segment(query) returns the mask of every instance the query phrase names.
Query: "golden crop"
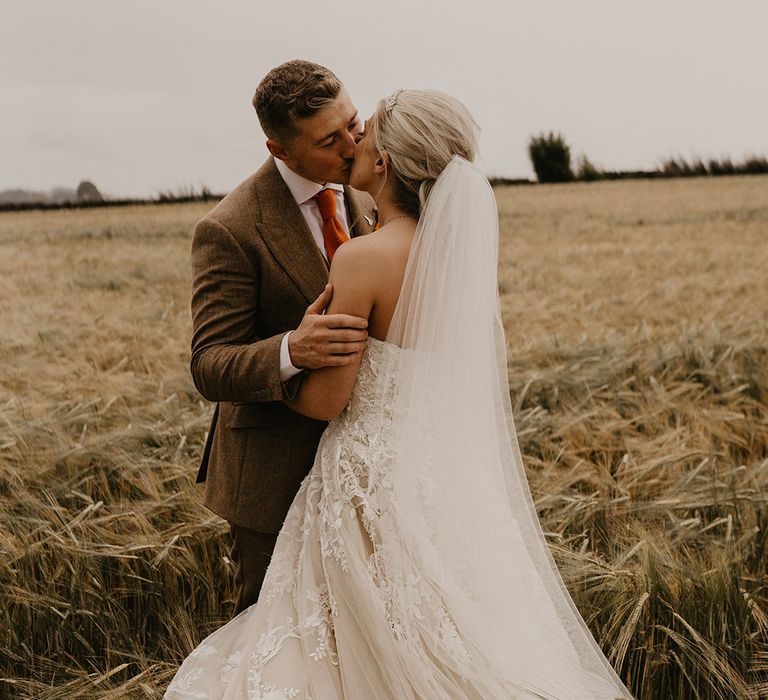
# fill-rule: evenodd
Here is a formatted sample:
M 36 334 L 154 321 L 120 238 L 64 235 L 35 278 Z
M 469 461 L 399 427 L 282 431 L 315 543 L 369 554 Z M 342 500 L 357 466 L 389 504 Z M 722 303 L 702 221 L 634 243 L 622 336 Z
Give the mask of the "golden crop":
M 508 187 L 497 190 L 501 222 L 500 288 L 507 334 L 510 383 L 518 434 L 543 527 L 571 593 L 597 640 L 638 698 L 760 698 L 768 695 L 768 176 Z M 188 373 L 190 230 L 210 204 L 1 214 L 0 229 L 0 696 L 44 698 L 159 698 L 181 658 L 206 634 L 230 616 L 233 600 L 226 525 L 202 507 L 193 482 L 211 407 L 197 395 Z

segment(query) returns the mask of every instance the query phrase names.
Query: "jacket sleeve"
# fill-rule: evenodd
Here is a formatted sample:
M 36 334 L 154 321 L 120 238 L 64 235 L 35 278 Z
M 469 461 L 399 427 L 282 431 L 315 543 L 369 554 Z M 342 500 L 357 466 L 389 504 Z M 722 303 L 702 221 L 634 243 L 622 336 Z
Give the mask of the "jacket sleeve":
M 196 387 L 205 398 L 212 401 L 243 402 L 279 401 L 296 394 L 301 378 L 301 374 L 283 385 L 280 375 L 280 344 L 284 333 L 262 339 L 256 333 L 259 302 L 259 282 L 257 272 L 235 238 L 225 226 L 205 217 L 195 228 L 192 245 L 192 299 L 191 304 L 193 331 L 191 349 L 191 373 Z

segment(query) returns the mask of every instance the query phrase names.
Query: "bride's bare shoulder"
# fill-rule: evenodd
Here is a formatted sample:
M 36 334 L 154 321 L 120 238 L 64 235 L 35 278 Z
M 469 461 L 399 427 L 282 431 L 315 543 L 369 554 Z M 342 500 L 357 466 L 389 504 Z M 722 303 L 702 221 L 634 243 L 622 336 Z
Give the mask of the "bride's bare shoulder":
M 353 238 L 342 247 L 351 251 L 361 251 L 382 249 L 386 249 L 396 244 L 388 230 L 380 229 L 366 235 L 358 236 Z
M 415 226 L 408 226 L 406 222 L 397 222 L 365 236 L 355 238 L 343 244 L 336 252 L 331 266 L 330 279 L 334 291 L 333 312 L 351 313 L 369 318 L 369 334 L 380 339 L 386 338 L 389 323 L 398 299 Z
M 374 291 L 378 283 L 376 266 L 374 264 L 376 246 L 371 246 L 370 242 L 365 240 L 367 236 L 353 239 L 345 243 L 338 248 L 334 255 L 330 270 L 329 281 L 334 286 L 334 300 L 344 299 L 345 313 L 349 313 L 348 305 L 351 303 L 358 312 L 370 307 L 374 301 Z
M 346 271 L 361 264 L 365 264 L 370 255 L 372 249 L 369 241 L 365 240 L 373 237 L 373 233 L 369 235 L 353 238 L 339 247 L 335 253 L 331 267 L 332 272 Z
M 337 267 L 339 272 L 348 273 L 358 273 L 363 272 L 368 275 L 389 272 L 388 268 L 399 265 L 402 260 L 403 252 L 407 253 L 407 241 L 396 235 L 388 235 L 377 231 L 370 234 L 354 238 L 343 245 L 336 251 L 333 262 L 332 271 Z

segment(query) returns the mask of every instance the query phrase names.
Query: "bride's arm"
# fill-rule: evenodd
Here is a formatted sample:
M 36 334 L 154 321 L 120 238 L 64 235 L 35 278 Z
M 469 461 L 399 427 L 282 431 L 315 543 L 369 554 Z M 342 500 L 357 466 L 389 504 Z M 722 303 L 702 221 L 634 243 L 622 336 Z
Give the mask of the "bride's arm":
M 352 240 L 340 247 L 334 256 L 330 272 L 329 282 L 333 285 L 333 297 L 326 313 L 342 313 L 369 319 L 373 306 L 374 272 L 371 268 L 370 259 L 361 240 Z M 346 407 L 354 387 L 362 353 L 358 351 L 355 362 L 339 367 L 328 367 L 312 370 L 302 382 L 296 397 L 285 402 L 291 409 L 309 417 L 321 420 L 332 420 Z

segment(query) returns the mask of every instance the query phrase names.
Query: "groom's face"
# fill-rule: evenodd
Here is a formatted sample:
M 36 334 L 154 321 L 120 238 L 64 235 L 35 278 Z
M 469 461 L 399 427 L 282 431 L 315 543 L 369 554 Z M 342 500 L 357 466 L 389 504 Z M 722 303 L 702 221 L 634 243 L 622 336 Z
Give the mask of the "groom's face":
M 333 102 L 323 107 L 310 117 L 293 122 L 297 133 L 281 143 L 271 139 L 267 143 L 269 149 L 275 157 L 281 158 L 291 170 L 309 179 L 322 184 L 328 182 L 348 184 L 356 143 L 360 139 L 361 125 L 357 111 L 344 87 Z

